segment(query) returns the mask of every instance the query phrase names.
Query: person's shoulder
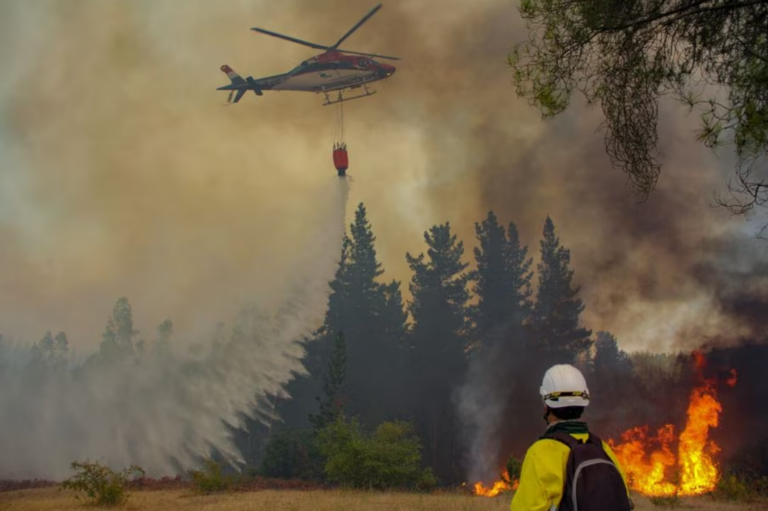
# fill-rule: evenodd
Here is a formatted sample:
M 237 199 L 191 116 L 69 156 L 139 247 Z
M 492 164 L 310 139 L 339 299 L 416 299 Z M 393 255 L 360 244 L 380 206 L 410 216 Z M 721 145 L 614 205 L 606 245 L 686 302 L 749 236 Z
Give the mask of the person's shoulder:
M 550 452 L 553 450 L 567 449 L 568 447 L 559 440 L 549 437 L 541 437 L 534 442 L 528 449 L 528 454 L 535 454 L 539 453 Z

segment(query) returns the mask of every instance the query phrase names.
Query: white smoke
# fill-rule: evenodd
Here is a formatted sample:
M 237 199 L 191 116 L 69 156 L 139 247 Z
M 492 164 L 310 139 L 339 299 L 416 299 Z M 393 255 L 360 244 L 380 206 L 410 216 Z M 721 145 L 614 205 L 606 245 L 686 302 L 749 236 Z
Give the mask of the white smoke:
M 295 271 L 285 279 L 284 296 L 261 296 L 258 289 L 253 290 L 253 302 L 237 319 L 234 325 L 242 334 L 238 336 L 225 335 L 223 341 L 211 343 L 198 340 L 197 349 L 176 349 L 166 356 L 147 354 L 134 361 L 105 369 L 96 367 L 92 373 L 74 378 L 68 375 L 47 381 L 29 381 L 20 365 L 5 367 L 0 398 L 0 444 L 4 445 L 0 465 L 0 478 L 44 478 L 59 479 L 69 474 L 69 464 L 76 459 L 100 459 L 112 466 L 141 465 L 151 475 L 161 475 L 191 468 L 214 448 L 234 462 L 242 461 L 233 443 L 227 426 L 241 426 L 244 415 L 266 418 L 265 395 L 284 395 L 283 387 L 295 374 L 304 371 L 300 360 L 304 352 L 298 342 L 322 321 L 328 293 L 328 282 L 332 279 L 344 230 L 345 209 L 348 191 L 346 180 L 339 179 L 329 190 L 322 189 L 311 216 L 291 219 L 314 225 L 314 230 L 290 265 Z
M 500 427 L 505 412 L 508 408 L 508 402 L 512 394 L 512 383 L 509 378 L 498 377 L 497 373 L 507 364 L 499 363 L 500 344 L 496 343 L 471 358 L 465 382 L 456 392 L 454 400 L 459 422 L 462 428 L 467 476 L 471 482 L 492 482 L 498 480 L 502 467 L 498 466 L 501 435 Z M 498 384 L 505 381 L 504 385 Z

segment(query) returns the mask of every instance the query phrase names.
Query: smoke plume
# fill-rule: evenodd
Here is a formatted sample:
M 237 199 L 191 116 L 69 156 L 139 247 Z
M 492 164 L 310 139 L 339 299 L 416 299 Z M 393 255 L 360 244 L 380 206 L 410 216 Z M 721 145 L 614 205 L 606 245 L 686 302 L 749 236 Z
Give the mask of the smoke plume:
M 322 320 L 327 294 L 327 283 L 332 277 L 343 230 L 347 190 L 346 181 L 341 180 L 323 190 L 312 217 L 303 219 L 317 228 L 292 264 L 300 270 L 286 278 L 284 297 L 262 297 L 247 308 L 232 323 L 237 335 L 230 332 L 213 344 L 202 339 L 187 349 L 183 346 L 169 353 L 142 357 L 135 363 L 126 363 L 115 366 L 96 366 L 82 377 L 57 379 L 48 377 L 41 381 L 22 364 L 16 364 L 14 373 L 4 374 L 4 390 L 0 397 L 0 412 L 5 418 L 0 427 L 0 437 L 6 447 L 0 465 L 0 477 L 65 477 L 71 460 L 87 458 L 102 459 L 112 466 L 141 465 L 153 475 L 163 475 L 189 469 L 214 450 L 235 463 L 244 461 L 232 442 L 230 428 L 244 427 L 244 417 L 270 419 L 268 396 L 284 397 L 283 385 L 295 375 L 303 372 L 303 348 L 297 343 Z
M 317 208 L 330 199 L 322 183 L 335 177 L 330 161 L 335 114 L 314 95 L 299 93 L 248 95 L 234 107 L 222 108 L 226 95 L 214 89 L 229 82 L 218 68 L 225 62 L 242 75 L 258 77 L 287 71 L 315 51 L 247 30 L 255 25 L 322 44 L 332 44 L 373 6 L 354 1 L 224 2 L 150 0 L 13 1 L 0 4 L 0 267 L 0 330 L 7 336 L 35 341 L 47 330 L 66 330 L 78 350 L 92 350 L 115 297 L 128 295 L 145 331 L 170 316 L 182 338 L 202 338 L 220 319 L 256 297 L 262 305 L 292 302 L 285 278 L 301 270 L 319 281 L 330 276 L 297 260 L 316 235 L 333 246 L 336 236 L 323 230 Z M 582 316 L 587 327 L 614 332 L 623 348 L 663 350 L 698 346 L 704 339 L 724 345 L 761 331 L 759 311 L 766 305 L 764 248 L 748 247 L 741 221 L 712 206 L 712 192 L 723 188 L 730 162 L 715 159 L 695 139 L 696 118 L 665 102 L 660 124 L 664 167 L 658 190 L 646 203 L 638 203 L 622 174 L 611 167 L 603 148 L 599 113 L 575 101 L 572 111 L 548 123 L 524 100 L 516 98 L 505 56 L 527 33 L 512 1 L 496 0 L 438 2 L 393 0 L 344 43 L 350 49 L 402 56 L 396 75 L 374 87 L 380 94 L 346 106 L 346 134 L 356 201 L 365 203 L 377 236 L 377 250 L 389 276 L 409 280 L 404 253 L 423 250 L 423 230 L 448 220 L 470 250 L 474 241 L 473 225 L 492 208 L 503 223 L 513 221 L 535 257 L 545 216 L 552 216 L 562 243 L 572 251 L 572 266 L 587 309 Z M 274 352 L 295 355 L 286 330 Z M 209 413 L 232 413 L 213 407 Z

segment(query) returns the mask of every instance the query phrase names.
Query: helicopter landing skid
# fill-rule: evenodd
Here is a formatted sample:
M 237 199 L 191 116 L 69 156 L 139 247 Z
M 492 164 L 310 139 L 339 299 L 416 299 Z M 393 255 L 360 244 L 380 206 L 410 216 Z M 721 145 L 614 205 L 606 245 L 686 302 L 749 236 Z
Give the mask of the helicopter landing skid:
M 361 98 L 374 95 L 377 91 L 372 91 L 368 89 L 367 85 L 363 84 L 363 88 L 365 89 L 365 93 L 350 97 L 343 97 L 343 91 L 338 91 L 338 97 L 334 100 L 331 99 L 328 92 L 323 92 L 325 96 L 325 101 L 322 106 L 325 106 Z

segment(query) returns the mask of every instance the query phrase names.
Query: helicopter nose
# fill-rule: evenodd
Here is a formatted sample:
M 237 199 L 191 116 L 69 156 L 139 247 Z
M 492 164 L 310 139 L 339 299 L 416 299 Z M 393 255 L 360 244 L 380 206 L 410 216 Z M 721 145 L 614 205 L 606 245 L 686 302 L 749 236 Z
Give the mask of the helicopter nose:
M 396 68 L 394 66 L 386 64 L 381 64 L 381 75 L 385 77 L 388 77 L 392 75 L 396 72 Z

